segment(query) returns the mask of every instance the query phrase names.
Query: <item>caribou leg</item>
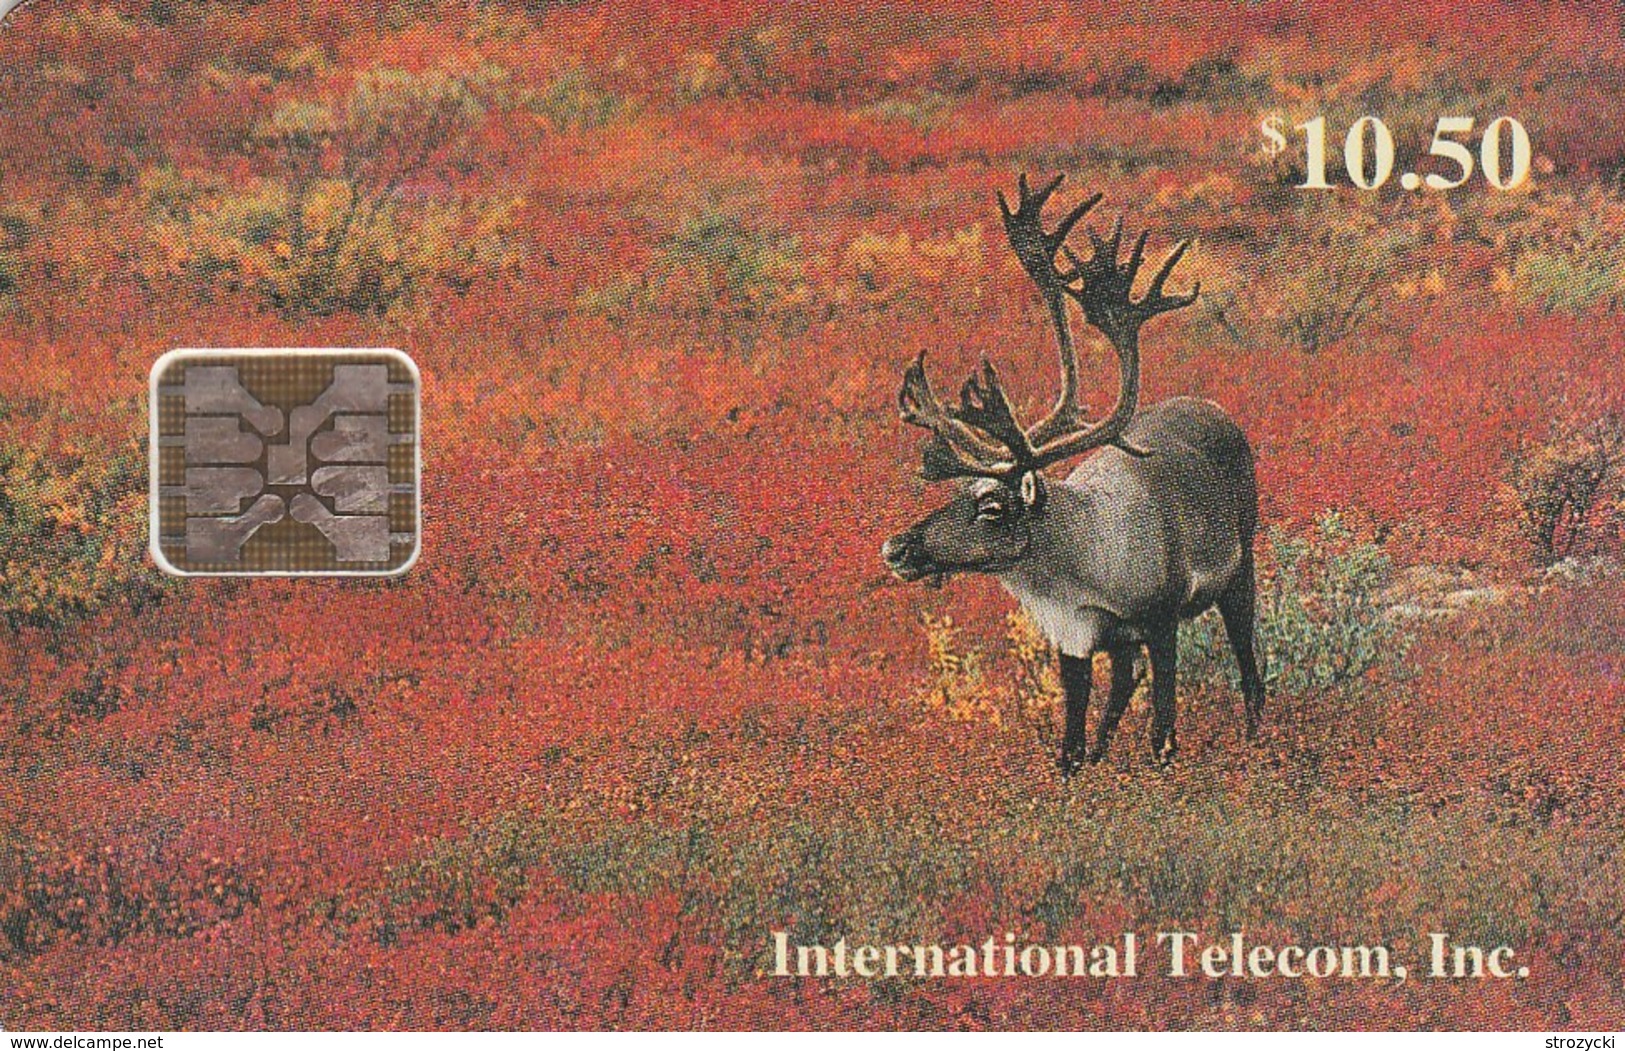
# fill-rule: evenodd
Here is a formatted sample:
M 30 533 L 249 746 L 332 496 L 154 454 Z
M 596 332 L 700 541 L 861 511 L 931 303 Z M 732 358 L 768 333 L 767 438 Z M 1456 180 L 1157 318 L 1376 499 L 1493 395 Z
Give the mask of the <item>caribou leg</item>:
M 1135 645 L 1114 647 L 1109 651 L 1112 671 L 1111 693 L 1097 729 L 1095 746 L 1089 757 L 1091 762 L 1099 762 L 1106 754 L 1111 740 L 1134 692 L 1137 682 L 1134 673 L 1134 663 L 1139 647 Z
M 1092 659 L 1088 657 L 1077 657 L 1062 653 L 1059 659 L 1065 702 L 1065 723 L 1059 764 L 1063 776 L 1069 776 L 1082 766 L 1086 757 L 1086 718 L 1092 686 Z
M 1177 747 L 1175 739 L 1177 659 L 1177 622 L 1150 632 L 1147 645 L 1152 677 L 1153 718 L 1151 728 L 1151 744 L 1153 759 L 1160 764 L 1167 764 L 1173 757 Z
M 1237 578 L 1220 598 L 1218 604 L 1230 643 L 1238 664 L 1245 706 L 1246 736 L 1250 741 L 1256 737 L 1265 700 L 1265 691 L 1258 663 L 1255 640 L 1255 586 L 1253 560 L 1250 555 Z

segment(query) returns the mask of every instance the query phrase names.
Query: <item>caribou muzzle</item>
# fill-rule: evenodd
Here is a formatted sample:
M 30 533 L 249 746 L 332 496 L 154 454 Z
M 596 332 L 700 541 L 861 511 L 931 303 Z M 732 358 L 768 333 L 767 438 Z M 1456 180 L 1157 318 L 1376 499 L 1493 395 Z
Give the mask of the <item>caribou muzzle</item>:
M 912 529 L 888 539 L 881 547 L 881 558 L 894 575 L 904 582 L 914 582 L 942 573 L 926 552 L 919 529 Z

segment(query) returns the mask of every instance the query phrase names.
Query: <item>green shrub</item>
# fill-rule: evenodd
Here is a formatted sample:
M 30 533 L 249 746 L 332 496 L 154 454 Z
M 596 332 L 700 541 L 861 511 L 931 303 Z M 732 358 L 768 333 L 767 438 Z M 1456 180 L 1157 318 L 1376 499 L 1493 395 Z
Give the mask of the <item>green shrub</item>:
M 1335 687 L 1358 680 L 1369 671 L 1404 654 L 1410 639 L 1387 616 L 1376 596 L 1390 575 L 1391 563 L 1379 544 L 1358 539 L 1337 512 L 1326 512 L 1306 535 L 1297 538 L 1276 530 L 1269 535 L 1266 564 L 1273 563 L 1274 573 L 1259 582 L 1257 640 L 1268 689 L 1290 692 Z M 1180 676 L 1190 682 L 1228 681 L 1239 688 L 1239 679 L 1219 615 L 1211 612 L 1181 630 Z
M 24 282 L 24 265 L 21 253 L 33 236 L 33 224 L 22 215 L 0 212 L 0 307 L 12 306 Z
M 1481 234 L 1505 246 L 1509 259 L 1497 286 L 1516 302 L 1550 313 L 1576 315 L 1600 311 L 1617 312 L 1625 307 L 1625 200 L 1618 192 L 1593 188 L 1576 195 L 1556 190 L 1542 191 L 1501 203 Z
M 1529 248 L 1517 257 L 1512 270 L 1514 283 L 1526 300 L 1545 312 L 1576 315 L 1598 310 L 1617 312 L 1625 305 L 1625 234 L 1618 226 L 1583 212 L 1575 216 L 1573 226 L 1546 243 Z
M 406 925 L 452 932 L 473 928 L 486 918 L 501 919 L 524 892 L 531 871 L 546 853 L 535 826 L 506 815 L 487 825 L 477 827 L 467 837 L 447 839 L 434 844 L 426 853 L 390 870 L 385 895 L 388 907 L 380 918 L 380 935 L 387 943 Z

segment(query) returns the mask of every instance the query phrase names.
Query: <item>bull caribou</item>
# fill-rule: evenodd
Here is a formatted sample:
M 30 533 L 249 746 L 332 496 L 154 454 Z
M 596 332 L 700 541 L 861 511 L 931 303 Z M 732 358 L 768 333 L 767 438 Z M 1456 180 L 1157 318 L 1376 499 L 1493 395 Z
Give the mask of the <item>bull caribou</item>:
M 1000 191 L 997 197 L 1010 247 L 1042 297 L 1060 348 L 1061 391 L 1052 409 L 1029 428 L 1022 426 L 993 365 L 986 360 L 964 385 L 957 406 L 939 401 L 926 375 L 923 352 L 906 370 L 899 398 L 901 419 L 931 432 L 922 452 L 922 476 L 929 481 L 956 481 L 959 489 L 948 503 L 884 544 L 881 557 L 895 575 L 908 582 L 960 573 L 989 573 L 1014 595 L 1059 652 L 1066 716 L 1059 763 L 1065 775 L 1103 757 L 1135 688 L 1134 659 L 1144 646 L 1152 677 L 1151 749 L 1155 760 L 1165 764 L 1175 753 L 1177 643 L 1179 624 L 1217 605 L 1240 671 L 1248 738 L 1255 736 L 1266 697 L 1255 648 L 1254 540 L 1259 510 L 1253 453 L 1243 431 L 1216 403 L 1180 396 L 1140 408 L 1140 330 L 1151 318 L 1195 303 L 1201 283 L 1182 295 L 1164 289 L 1191 241 L 1176 244 L 1138 298 L 1133 297 L 1149 234 L 1142 231 L 1124 259 L 1122 218 L 1104 238 L 1088 227 L 1089 256 L 1081 260 L 1068 245 L 1068 235 L 1102 197 L 1089 196 L 1046 231 L 1041 214 L 1063 177 L 1033 192 L 1022 175 L 1014 210 Z M 1085 420 L 1078 393 L 1078 367 L 1069 316 L 1070 302 L 1114 350 L 1120 369 L 1119 391 L 1113 409 L 1096 423 Z M 1109 654 L 1112 686 L 1090 750 L 1084 723 L 1091 694 L 1093 654 Z M 1091 452 L 1063 481 L 1045 478 L 1045 468 Z

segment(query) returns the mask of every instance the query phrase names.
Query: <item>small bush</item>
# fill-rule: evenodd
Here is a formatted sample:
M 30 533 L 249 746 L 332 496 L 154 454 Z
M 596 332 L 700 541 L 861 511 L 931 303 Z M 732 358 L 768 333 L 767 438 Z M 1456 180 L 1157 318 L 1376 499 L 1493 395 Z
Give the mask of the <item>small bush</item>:
M 1581 314 L 1597 310 L 1619 312 L 1625 303 L 1625 236 L 1616 228 L 1581 220 L 1573 232 L 1573 239 L 1564 245 L 1532 250 L 1520 256 L 1514 265 L 1512 276 L 1526 298 L 1547 313 Z
M 960 633 L 951 616 L 935 617 L 924 613 L 921 618 L 927 637 L 930 673 L 923 699 L 928 708 L 945 714 L 957 721 L 976 721 L 999 725 L 1002 721 L 1001 713 L 986 679 L 981 651 L 960 645 Z
M 959 305 L 961 297 L 949 294 L 954 288 L 975 287 L 984 275 L 985 242 L 983 225 L 978 223 L 952 231 L 939 238 L 915 238 L 905 229 L 890 235 L 865 232 L 852 239 L 841 254 L 839 268 L 825 294 L 835 303 L 854 302 L 867 308 L 887 308 L 908 302 L 936 312 Z M 966 311 L 980 309 L 974 296 L 963 301 Z
M 0 309 L 12 307 L 24 284 L 24 264 L 22 253 L 31 239 L 34 231 L 34 223 L 20 214 L 0 212 Z
M 624 111 L 625 103 L 618 95 L 598 87 L 586 71 L 578 67 L 565 70 L 549 87 L 529 99 L 529 108 L 543 116 L 561 133 L 573 129 L 593 129 L 607 125 Z
M 12 630 L 25 626 L 59 629 L 117 599 L 146 596 L 155 585 L 141 555 L 145 532 L 145 465 L 134 450 L 109 456 L 48 454 L 39 450 L 0 445 L 0 618 Z
M 893 96 L 884 99 L 862 110 L 864 114 L 881 121 L 905 123 L 924 133 L 928 133 L 941 126 L 951 113 L 954 103 L 953 99 L 936 91 L 926 90 L 913 97 Z
M 1268 689 L 1292 693 L 1353 683 L 1381 664 L 1404 655 L 1409 639 L 1388 617 L 1376 596 L 1389 577 L 1392 564 L 1379 544 L 1358 538 L 1339 514 L 1327 511 L 1302 538 L 1273 530 L 1269 538 L 1266 564 L 1273 562 L 1273 572 L 1259 581 L 1257 643 Z M 1239 675 L 1220 620 L 1215 612 L 1202 617 L 1181 631 L 1180 673 L 1188 681 L 1226 681 L 1239 689 Z
M 455 932 L 473 928 L 486 919 L 501 919 L 524 892 L 532 869 L 546 853 L 535 828 L 509 815 L 473 831 L 467 838 L 442 840 L 425 854 L 391 870 L 387 882 L 387 908 L 379 918 L 378 937 L 387 944 L 406 926 Z
M 1615 195 L 1594 190 L 1577 198 L 1554 195 L 1550 202 L 1528 207 L 1503 235 L 1513 253 L 1508 285 L 1518 299 L 1547 313 L 1577 315 L 1600 311 L 1616 313 L 1625 308 L 1625 202 Z
M 767 324 L 777 323 L 788 329 L 805 328 L 805 306 L 811 297 L 796 238 L 760 228 L 712 204 L 687 219 L 658 246 L 646 274 L 615 279 L 578 295 L 577 309 L 618 319 L 637 311 L 691 321 L 717 346 L 750 354 Z
M 1514 454 L 1509 471 L 1509 483 L 1521 512 L 1521 523 L 1541 566 L 1549 566 L 1580 549 L 1599 529 L 1609 483 L 1618 483 L 1625 466 L 1625 421 L 1611 414 L 1584 426 L 1556 424 L 1546 442 Z
M 218 292 L 249 291 L 283 315 L 382 314 L 431 284 L 462 292 L 514 262 L 518 253 L 510 228 L 517 200 L 436 199 L 419 190 L 409 199 L 401 191 L 406 184 L 431 178 L 464 144 L 483 111 L 469 81 L 439 73 L 412 74 L 387 68 L 364 74 L 346 96 L 333 103 L 298 99 L 283 104 L 252 128 L 252 146 L 276 159 L 277 175 L 241 184 L 215 179 L 193 180 L 169 167 L 146 172 L 140 183 L 152 219 L 160 273 L 188 281 L 197 297 L 208 300 Z
M 164 224 L 159 234 L 168 274 L 186 279 L 199 299 L 210 300 L 219 292 L 248 291 L 279 312 L 290 317 L 338 313 L 382 314 L 428 287 L 444 287 L 460 293 L 511 264 L 515 254 L 507 233 L 514 202 L 494 202 L 477 208 L 455 203 L 423 205 L 410 209 L 385 201 L 374 208 L 360 208 L 352 191 L 340 180 L 323 180 L 294 191 L 279 183 L 264 180 L 238 193 L 214 183 L 195 192 L 196 207 L 183 220 Z
M 1361 214 L 1335 221 L 1328 215 L 1305 212 L 1294 217 L 1299 225 L 1288 235 L 1291 249 L 1275 254 L 1284 263 L 1269 272 L 1270 302 L 1261 308 L 1276 335 L 1312 355 L 1362 330 L 1378 314 L 1385 284 L 1392 280 L 1405 240 L 1385 227 L 1378 216 Z
M 163 857 L 162 847 L 155 847 L 145 856 L 108 847 L 92 851 L 71 851 L 52 845 L 0 834 L 0 962 L 23 960 L 42 954 L 62 942 L 111 948 L 140 935 L 182 939 L 239 916 L 259 902 L 261 894 L 238 858 L 213 856 Z
M 708 209 L 686 221 L 664 245 L 657 268 L 662 283 L 688 287 L 700 294 L 701 310 L 712 303 L 717 311 L 757 314 L 787 298 L 800 283 L 802 275 L 796 240 L 786 235 L 766 233 L 716 209 Z

